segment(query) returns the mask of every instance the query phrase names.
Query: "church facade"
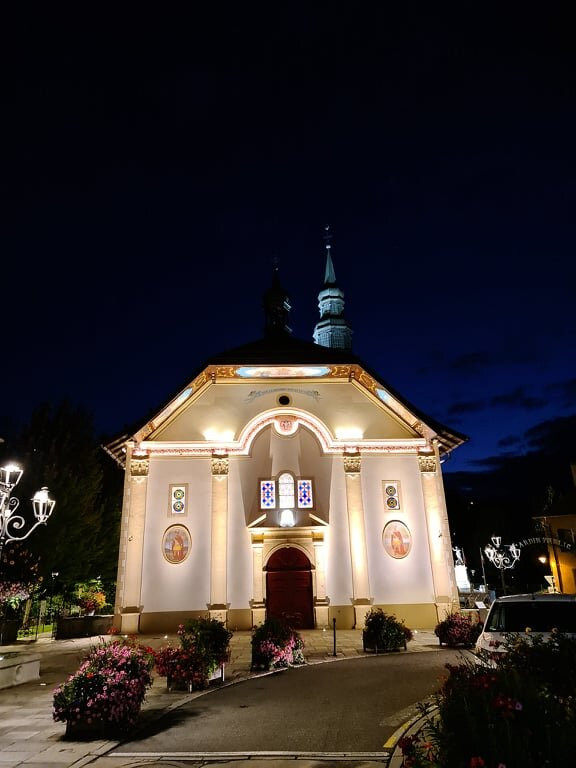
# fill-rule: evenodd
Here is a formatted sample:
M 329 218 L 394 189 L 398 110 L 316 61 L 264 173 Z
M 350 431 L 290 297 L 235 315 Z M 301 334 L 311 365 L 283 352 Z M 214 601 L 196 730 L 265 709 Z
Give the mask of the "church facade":
M 206 614 L 224 621 L 231 630 L 252 628 L 268 617 L 283 617 L 297 628 L 327 627 L 362 628 L 367 610 L 376 605 L 404 620 L 412 628 L 431 628 L 459 603 L 441 469 L 442 457 L 467 440 L 409 405 L 350 351 L 352 332 L 345 321 L 343 293 L 337 287 L 330 249 L 327 245 L 325 283 L 319 295 L 320 318 L 311 342 L 294 339 L 287 324 L 290 306 L 275 269 L 272 287 L 265 297 L 266 326 L 264 338 L 212 357 L 155 417 L 105 447 L 122 467 L 125 475 L 114 626 L 123 633 L 173 631 L 187 618 Z

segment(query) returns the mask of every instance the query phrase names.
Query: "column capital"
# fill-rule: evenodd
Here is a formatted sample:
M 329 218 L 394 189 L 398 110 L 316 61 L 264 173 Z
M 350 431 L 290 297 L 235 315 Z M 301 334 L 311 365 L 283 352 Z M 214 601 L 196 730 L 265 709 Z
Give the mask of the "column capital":
M 211 467 L 212 475 L 227 475 L 229 470 L 229 459 L 227 455 L 218 454 L 216 455 L 212 454 Z
M 435 455 L 418 455 L 419 468 L 421 473 L 435 473 L 437 468 L 436 459 Z
M 149 471 L 149 457 L 135 456 L 133 455 L 130 461 L 130 474 L 134 477 L 138 477 L 147 476 Z
M 343 456 L 344 469 L 345 473 L 360 473 L 361 469 L 361 456 L 359 452 L 355 452 L 353 453 L 344 453 Z

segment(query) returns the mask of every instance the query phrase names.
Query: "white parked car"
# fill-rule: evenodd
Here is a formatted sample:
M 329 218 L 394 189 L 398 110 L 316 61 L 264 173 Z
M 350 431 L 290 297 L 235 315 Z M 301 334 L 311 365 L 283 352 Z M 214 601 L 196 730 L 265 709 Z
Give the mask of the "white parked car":
M 576 595 L 570 594 L 535 593 L 505 596 L 497 598 L 490 607 L 480 635 L 475 643 L 475 652 L 485 660 L 493 659 L 506 651 L 506 639 L 509 634 L 516 634 L 524 638 L 540 634 L 545 640 L 549 639 L 553 631 L 576 637 Z

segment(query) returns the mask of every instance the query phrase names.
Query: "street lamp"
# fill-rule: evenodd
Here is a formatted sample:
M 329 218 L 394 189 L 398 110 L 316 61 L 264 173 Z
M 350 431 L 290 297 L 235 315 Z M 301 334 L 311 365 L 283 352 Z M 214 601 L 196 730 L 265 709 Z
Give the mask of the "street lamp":
M 491 563 L 500 570 L 502 587 L 505 595 L 507 591 L 504 574 L 505 569 L 512 569 L 518 560 L 520 555 L 520 548 L 514 543 L 507 545 L 501 545 L 501 537 L 497 536 L 491 536 L 491 543 L 484 547 L 484 551 Z
M 549 585 L 549 591 L 556 592 L 555 580 L 554 579 L 554 575 L 552 572 L 548 575 L 544 575 L 545 579 Z M 537 559 L 543 566 L 546 566 L 548 562 L 548 557 L 544 555 L 540 555 Z
M 33 510 L 36 521 L 27 531 L 22 530 L 26 527 L 26 521 L 23 516 L 14 514 L 20 503 L 18 499 L 10 494 L 21 478 L 24 471 L 14 463 L 0 467 L 0 572 L 2 568 L 2 556 L 5 543 L 13 541 L 21 541 L 27 538 L 38 525 L 47 523 L 55 505 L 55 500 L 51 499 L 47 487 L 43 487 L 35 493 L 32 499 Z

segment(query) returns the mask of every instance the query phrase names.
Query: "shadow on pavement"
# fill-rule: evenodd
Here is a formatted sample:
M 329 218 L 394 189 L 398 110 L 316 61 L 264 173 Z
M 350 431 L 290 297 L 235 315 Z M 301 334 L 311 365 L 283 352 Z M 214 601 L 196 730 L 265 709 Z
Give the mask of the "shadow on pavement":
M 172 728 L 189 722 L 199 717 L 199 713 L 180 708 L 176 708 L 148 720 L 143 719 L 138 725 L 136 729 L 119 737 L 119 746 L 128 743 L 136 743 L 162 733 Z

